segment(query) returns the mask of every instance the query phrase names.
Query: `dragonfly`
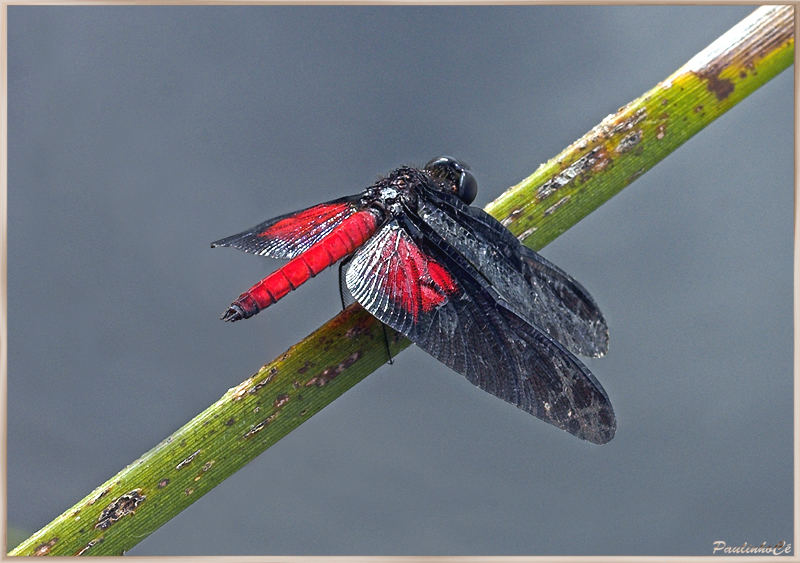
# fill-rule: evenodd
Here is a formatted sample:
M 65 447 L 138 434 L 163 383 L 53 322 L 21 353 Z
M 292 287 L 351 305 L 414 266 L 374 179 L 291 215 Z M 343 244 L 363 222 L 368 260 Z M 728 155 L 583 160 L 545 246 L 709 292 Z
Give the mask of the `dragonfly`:
M 604 388 L 576 356 L 601 357 L 608 350 L 608 326 L 590 293 L 565 272 L 523 244 L 496 219 L 472 204 L 478 192 L 477 180 L 467 165 L 449 155 L 432 159 L 422 169 L 403 165 L 361 192 L 270 219 L 240 233 L 211 243 L 211 247 L 227 247 L 289 262 L 242 293 L 220 317 L 229 323 L 254 316 L 333 264 L 343 260 L 342 282 L 355 300 L 380 321 L 400 333 L 478 387 L 563 430 L 591 443 L 604 444 L 613 438 L 616 428 L 615 414 Z

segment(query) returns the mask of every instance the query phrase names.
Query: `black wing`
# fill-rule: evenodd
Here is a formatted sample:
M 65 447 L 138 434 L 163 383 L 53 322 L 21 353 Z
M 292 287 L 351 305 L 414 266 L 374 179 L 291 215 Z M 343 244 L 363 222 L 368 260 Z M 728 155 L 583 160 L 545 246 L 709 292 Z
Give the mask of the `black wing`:
M 479 208 L 468 206 L 455 196 L 425 189 L 425 200 L 419 213 L 422 219 L 471 263 L 502 296 L 511 308 L 530 323 L 540 327 L 574 353 L 595 357 L 604 355 L 608 348 L 608 328 L 602 313 L 586 289 L 559 268 L 523 244 L 498 221 Z
M 233 247 L 246 252 L 279 259 L 291 259 L 301 254 L 326 236 L 345 219 L 358 210 L 360 194 L 341 198 L 273 218 L 238 234 L 221 239 L 212 243 L 211 246 Z
M 415 225 L 406 217 L 389 222 L 355 253 L 346 275 L 348 288 L 359 303 L 380 320 L 403 334 L 440 361 L 467 377 L 469 381 L 490 393 L 517 406 L 539 418 L 588 441 L 600 444 L 608 442 L 615 434 L 616 422 L 612 407 L 602 387 L 583 364 L 560 344 L 505 306 L 500 296 L 477 280 L 481 275 L 433 231 L 420 236 L 423 225 Z

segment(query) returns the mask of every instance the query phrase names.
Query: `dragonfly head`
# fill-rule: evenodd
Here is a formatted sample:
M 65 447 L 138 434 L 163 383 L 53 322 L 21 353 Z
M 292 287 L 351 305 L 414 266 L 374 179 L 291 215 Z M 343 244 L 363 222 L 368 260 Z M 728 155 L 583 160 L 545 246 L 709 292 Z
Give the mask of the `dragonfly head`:
M 446 186 L 462 200 L 468 205 L 473 202 L 477 194 L 477 181 L 466 164 L 452 157 L 446 156 L 440 156 L 429 161 L 424 167 L 425 170 L 438 180 L 445 182 Z

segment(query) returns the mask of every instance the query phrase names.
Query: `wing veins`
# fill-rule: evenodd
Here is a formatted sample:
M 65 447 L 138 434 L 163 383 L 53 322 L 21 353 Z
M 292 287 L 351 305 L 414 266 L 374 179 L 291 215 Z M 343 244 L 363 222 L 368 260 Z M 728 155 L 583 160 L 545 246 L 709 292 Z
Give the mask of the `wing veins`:
M 426 200 L 429 204 L 427 215 L 420 218 L 448 242 L 459 237 L 467 237 L 460 244 L 468 261 L 505 299 L 511 308 L 530 323 L 535 325 L 576 353 L 591 356 L 603 356 L 608 349 L 608 329 L 602 314 L 589 293 L 583 286 L 562 270 L 523 244 L 499 222 L 482 210 L 466 205 L 456 197 L 426 189 Z M 427 213 L 423 204 L 423 214 Z
M 597 443 L 605 443 L 612 438 L 616 426 L 613 410 L 602 387 L 585 367 L 560 344 L 510 309 L 496 291 L 481 284 L 476 271 L 459 253 L 420 219 L 405 215 L 388 223 L 355 255 L 346 281 L 353 296 L 382 321 L 405 335 L 439 360 L 466 376 L 472 383 L 540 418 L 581 438 Z M 434 261 L 452 276 L 459 290 L 429 310 L 420 311 L 418 320 L 403 309 L 402 301 L 392 300 L 387 288 L 397 287 L 396 279 L 383 285 L 378 281 L 361 279 L 374 271 L 375 262 L 380 263 L 382 270 L 402 267 L 385 245 L 391 241 L 393 250 L 399 248 L 400 237 L 407 244 L 413 244 L 427 262 Z M 406 288 L 409 278 L 406 271 L 402 288 Z M 378 295 L 383 306 L 375 307 Z M 419 257 L 415 250 L 411 262 Z

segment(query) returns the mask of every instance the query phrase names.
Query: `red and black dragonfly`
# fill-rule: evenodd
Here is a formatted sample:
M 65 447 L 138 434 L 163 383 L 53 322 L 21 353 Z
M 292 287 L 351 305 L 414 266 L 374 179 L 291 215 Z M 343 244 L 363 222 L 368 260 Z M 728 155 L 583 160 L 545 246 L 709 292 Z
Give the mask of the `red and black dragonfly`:
M 438 157 L 421 168 L 400 167 L 359 194 L 338 199 L 271 219 L 243 232 L 212 243 L 212 247 L 227 245 L 253 254 L 291 260 L 238 297 L 221 317 L 228 322 L 253 316 L 329 266 L 347 258 L 344 283 L 351 294 L 368 312 L 486 391 L 582 439 L 601 444 L 613 438 L 616 427 L 614 411 L 602 386 L 573 353 L 597 357 L 607 352 L 608 332 L 605 320 L 589 293 L 566 273 L 518 241 L 503 225 L 480 209 L 470 206 L 477 193 L 477 181 L 467 167 L 451 157 Z

